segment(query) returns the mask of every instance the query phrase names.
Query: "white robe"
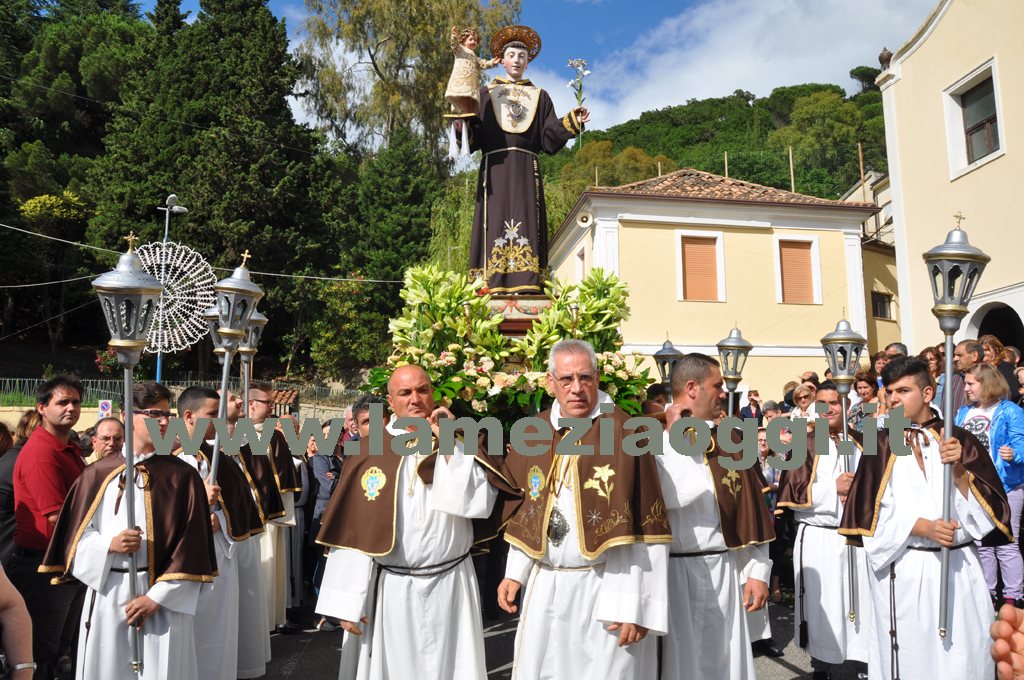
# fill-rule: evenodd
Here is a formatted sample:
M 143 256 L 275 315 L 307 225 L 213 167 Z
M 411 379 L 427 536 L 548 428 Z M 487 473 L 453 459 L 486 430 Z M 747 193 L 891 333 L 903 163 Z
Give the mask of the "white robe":
M 371 623 L 358 625 L 364 633 L 356 638 L 345 632 L 340 673 L 341 679 L 380 680 L 387 678 L 415 678 L 419 680 L 450 680 L 454 678 L 486 678 L 486 670 L 479 589 L 472 559 L 466 558 L 457 566 L 437 576 L 402 575 L 382 570 L 375 593 L 369 593 L 376 564 L 398 567 L 423 567 L 441 564 L 467 555 L 473 543 L 472 519 L 489 517 L 498 493 L 487 481 L 486 472 L 456 441 L 457 452 L 447 463 L 443 455 L 437 458 L 432 485 L 425 486 L 416 473 L 417 457 L 406 456 L 399 471 L 394 548 L 389 554 L 374 558 L 350 549 L 330 549 L 316 609 L 318 614 L 355 622 L 366 615 Z M 374 600 L 373 611 L 369 611 L 369 601 Z M 388 426 L 392 434 L 403 433 Z
M 71 572 L 73 576 L 88 587 L 80 627 L 76 676 L 80 680 L 193 680 L 197 677 L 197 664 L 193 633 L 193 616 L 198 604 L 201 583 L 184 580 L 161 581 L 148 588 L 148 573 L 140 570 L 148 565 L 147 536 L 143 532 L 141 549 L 137 553 L 137 593 L 146 595 L 161 606 L 156 613 L 147 619 L 142 627 L 141 646 L 143 673 L 136 675 L 132 668 L 129 635 L 125 608 L 130 601 L 128 574 L 114 570 L 128 570 L 128 555 L 108 552 L 111 542 L 126 527 L 126 511 L 123 506 L 115 516 L 114 509 L 118 493 L 117 480 L 108 484 L 96 512 L 88 523 L 79 541 Z M 136 488 L 134 499 L 136 523 L 141 527 L 146 527 L 146 506 L 143 490 Z
M 214 535 L 218 573 L 213 582 L 202 584 L 199 602 L 194 617 L 194 629 L 196 653 L 199 673 L 198 680 L 233 680 L 237 677 L 238 645 L 236 641 L 239 633 L 239 591 L 237 563 L 235 559 L 237 543 L 226 532 L 227 523 L 223 510 L 218 506 L 215 512 L 221 527 Z M 210 473 L 207 463 L 196 456 L 182 455 L 181 459 L 196 469 L 205 481 Z M 227 460 L 222 459 L 221 464 L 232 464 Z
M 730 550 L 726 547 L 710 470 L 700 457 L 682 455 L 673 450 L 666 431 L 664 437 L 664 455 L 657 457 L 662 488 L 673 537 L 671 552 L 675 554 L 721 551 L 710 555 L 670 558 L 668 570 L 669 616 L 669 634 L 663 642 L 662 661 L 664 679 L 711 680 L 752 680 L 756 677 L 751 647 L 751 636 L 743 601 L 743 591 L 747 578 L 753 578 L 768 584 L 772 562 L 767 556 L 767 545 L 753 545 Z
M 234 560 L 237 566 L 239 595 L 238 607 L 237 678 L 242 679 L 258 678 L 266 673 L 266 665 L 271 659 L 270 627 L 263 581 L 263 573 L 259 538 L 255 538 L 235 544 Z M 236 462 L 241 465 L 240 460 L 236 458 Z
M 935 542 L 910 534 L 918 518 L 933 520 L 942 516 L 943 469 L 936 440 L 928 433 L 928 446 L 922 447 L 925 472 L 921 471 L 913 455 L 897 458 L 879 506 L 875 536 L 862 538 L 872 572 L 870 588 L 874 604 L 874 631 L 870 645 L 869 678 L 881 680 L 890 678 L 890 565 L 895 564 L 895 598 L 900 677 L 904 680 L 955 680 L 992 678 L 993 664 L 989 652 L 989 628 L 993 620 L 993 609 L 974 540 L 979 540 L 995 528 L 994 522 L 971 491 L 966 499 L 954 486 L 951 517 L 963 527 L 955 532 L 954 545 L 968 543 L 966 547 L 950 551 L 949 619 L 947 636 L 943 641 L 938 634 L 941 553 L 910 550 L 908 546 L 939 547 Z
M 592 561 L 584 557 L 578 548 L 578 538 L 583 528 L 578 525 L 574 494 L 570 486 L 563 488 L 556 499 L 557 507 L 570 525 L 569 532 L 557 547 L 548 540 L 544 557 L 535 561 L 515 546 L 510 546 L 505 576 L 522 584 L 512 680 L 543 680 L 561 678 L 604 678 L 653 680 L 657 674 L 656 638 L 669 630 L 669 611 L 666 579 L 668 544 L 627 544 L 608 548 Z M 608 631 L 607 627 L 614 623 L 632 623 L 649 629 L 649 635 L 639 642 L 623 647 L 618 646 L 620 630 Z M 561 411 L 556 401 L 550 414 L 551 422 L 558 423 Z M 601 393 L 601 403 L 611 403 L 610 397 Z M 583 484 L 573 475 L 570 485 Z M 599 413 L 599 405 L 590 416 L 595 419 Z
M 846 537 L 838 534 L 843 508 L 835 483 L 845 469 L 846 456 L 839 456 L 835 442 L 829 438 L 828 456 L 818 456 L 815 478 L 810 490 L 812 506 L 794 510 L 794 519 L 799 525 L 793 551 L 795 578 L 795 630 L 798 637 L 801 620 L 801 583 L 804 590 L 803 614 L 808 622 L 808 646 L 806 650 L 810 656 L 826 663 L 839 665 L 846 660 L 868 662 L 868 649 L 872 623 L 871 602 L 866 585 L 871 580 L 863 549 L 854 548 L 855 570 L 855 622 L 850 621 L 850 583 Z M 858 447 L 855 455 L 849 457 L 850 470 L 855 471 L 861 452 Z

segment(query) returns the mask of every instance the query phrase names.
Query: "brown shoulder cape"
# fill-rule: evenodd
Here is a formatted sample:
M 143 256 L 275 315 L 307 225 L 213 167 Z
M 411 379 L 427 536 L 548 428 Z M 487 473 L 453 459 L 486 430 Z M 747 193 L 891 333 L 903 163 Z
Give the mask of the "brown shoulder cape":
M 247 443 L 241 447 L 239 453 L 243 473 L 246 477 L 250 487 L 256 495 L 261 519 L 264 524 L 286 514 L 283 498 L 277 484 L 277 479 L 272 456 L 253 455 Z
M 712 430 L 712 442 L 704 457 L 712 476 L 714 491 L 718 507 L 723 537 L 728 548 L 733 549 L 770 542 L 776 538 L 770 509 L 764 495 L 769 489 L 758 462 L 744 470 L 728 470 L 720 464 L 719 457 L 729 457 L 736 461 L 742 460 L 742 451 L 732 454 L 725 452 L 718 444 L 720 433 L 717 427 Z M 741 436 L 739 430 L 733 430 L 730 437 L 738 444 Z
M 593 455 L 572 456 L 562 493 L 574 493 L 576 512 L 576 527 L 582 527 L 582 534 L 576 531 L 580 553 L 591 561 L 612 546 L 640 543 L 671 543 L 672 538 L 656 463 L 651 455 L 630 456 L 622 447 L 624 437 L 645 431 L 624 427 L 630 416 L 616 406 L 614 413 L 602 414 L 593 420 L 591 428 L 578 440 L 579 445 L 592 445 Z M 506 460 L 516 485 L 525 489 L 526 495 L 521 507 L 506 527 L 505 539 L 534 559 L 541 559 L 546 552 L 547 532 L 555 497 L 553 488 L 558 488 L 556 457 L 555 451 L 564 434 L 555 429 L 550 449 L 542 455 L 524 456 L 513 449 Z M 614 456 L 600 456 L 600 422 L 609 419 L 613 421 Z M 536 416 L 550 423 L 551 409 Z
M 278 491 L 282 494 L 292 492 L 301 492 L 301 485 L 287 441 L 282 433 L 275 429 L 271 440 L 267 458 L 269 459 L 270 465 L 273 469 Z
M 848 536 L 848 542 L 861 545 L 863 536 L 874 536 L 877 524 L 879 507 L 894 465 L 900 457 L 892 453 L 889 444 L 889 430 L 883 430 L 878 433 L 877 456 L 862 456 L 852 484 L 838 533 Z M 969 473 L 969 489 L 997 525 L 982 541 L 983 545 L 993 547 L 1013 542 L 1009 505 L 1004 488 L 988 452 L 975 436 L 955 425 L 952 434 L 961 442 L 963 449 L 961 462 Z M 935 418 L 921 426 L 931 431 L 937 438 L 943 423 L 941 419 Z
M 392 434 L 383 430 L 383 455 L 370 456 L 370 437 L 359 439 L 360 453 L 345 460 L 340 477 L 321 520 L 321 529 L 316 542 L 327 547 L 351 549 L 372 556 L 388 555 L 394 548 L 400 466 L 407 457 L 397 455 L 391 451 Z M 491 516 L 485 519 L 473 519 L 474 544 L 493 539 L 519 507 L 523 493 L 513 482 L 503 459 L 487 455 L 486 435 L 481 433 L 475 460 L 486 469 L 488 481 L 499 493 Z M 420 460 L 417 473 L 424 484 L 432 484 L 437 453 Z
M 156 455 L 136 465 L 137 477 L 143 480 L 146 507 L 145 532 L 149 566 L 148 575 L 150 588 L 159 581 L 180 580 L 212 582 L 217 570 L 210 516 L 203 480 L 191 466 L 173 456 Z M 97 510 L 109 484 L 124 484 L 124 457 L 119 453 L 108 456 L 87 467 L 73 484 L 61 510 L 49 545 L 39 569 L 40 573 L 54 573 L 53 585 L 73 580 L 71 570 L 77 547 L 87 525 Z
M 265 531 L 258 507 L 253 497 L 249 483 L 241 467 L 222 453 L 222 457 L 218 469 L 218 478 L 215 482 L 221 487 L 220 501 L 227 525 L 227 533 L 234 541 L 241 541 Z M 209 465 L 212 447 L 205 440 L 200 447 L 199 457 Z M 182 450 L 179 449 L 172 453 L 177 456 L 183 455 Z
M 779 481 L 777 501 L 777 507 L 804 508 L 808 507 L 812 504 L 811 487 L 816 477 L 816 470 L 819 458 L 815 453 L 813 432 L 809 432 L 807 439 L 807 453 L 804 463 L 800 468 L 782 471 Z M 863 433 L 850 430 L 849 434 L 851 439 L 855 442 L 858 448 L 863 449 Z M 861 464 L 868 457 L 864 455 L 861 459 Z M 782 510 L 776 510 L 776 514 L 781 514 Z

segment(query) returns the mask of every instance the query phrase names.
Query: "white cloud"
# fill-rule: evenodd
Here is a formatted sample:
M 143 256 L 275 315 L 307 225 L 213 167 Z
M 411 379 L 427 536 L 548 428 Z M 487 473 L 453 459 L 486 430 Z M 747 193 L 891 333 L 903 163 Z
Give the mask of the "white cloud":
M 642 112 L 685 103 L 687 99 L 725 96 L 740 88 L 766 98 L 774 87 L 807 83 L 836 83 L 852 93 L 856 86 L 847 73 L 859 64 L 877 67 L 877 56 L 885 45 L 893 52 L 914 34 L 934 5 L 935 0 L 857 0 L 772 0 L 713 0 L 666 19 L 629 45 L 590 60 L 593 74 L 585 80 L 586 105 L 592 109 L 592 129 L 603 129 L 639 116 Z M 545 67 L 542 62 L 529 69 L 526 75 L 550 93 L 560 114 L 576 104 L 571 91 L 565 87 L 569 72 Z

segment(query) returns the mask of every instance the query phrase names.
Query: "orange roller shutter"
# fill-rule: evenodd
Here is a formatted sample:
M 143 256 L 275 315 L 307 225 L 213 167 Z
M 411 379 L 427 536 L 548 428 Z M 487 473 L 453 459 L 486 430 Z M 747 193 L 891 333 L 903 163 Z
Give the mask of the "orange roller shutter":
M 783 303 L 814 304 L 814 291 L 812 271 L 811 242 L 799 241 L 779 241 Z
M 717 264 L 716 238 L 681 237 L 684 300 L 711 301 L 719 301 Z

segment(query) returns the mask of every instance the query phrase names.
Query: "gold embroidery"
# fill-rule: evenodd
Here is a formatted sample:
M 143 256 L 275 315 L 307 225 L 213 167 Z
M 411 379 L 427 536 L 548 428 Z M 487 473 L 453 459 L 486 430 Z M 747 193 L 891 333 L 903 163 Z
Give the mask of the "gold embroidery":
M 666 530 L 670 530 L 665 507 L 663 502 L 659 497 L 652 506 L 650 512 L 641 526 L 646 526 L 649 524 L 660 523 Z
M 505 221 L 505 229 L 504 236 L 494 240 L 494 245 L 488 265 L 488 270 L 501 274 L 508 274 L 520 272 L 533 272 L 539 275 L 540 269 L 538 257 L 533 254 L 533 250 L 527 238 L 519 235 L 518 231 L 523 222 L 517 222 L 513 219 Z
M 632 515 L 630 505 L 627 500 L 624 505 L 624 511 L 620 514 L 618 510 L 614 510 L 610 513 L 610 517 L 595 529 L 595 537 L 599 538 L 611 532 L 616 526 L 627 523 L 632 524 Z
M 604 465 L 606 466 L 594 467 L 594 475 L 584 485 L 584 489 L 592 489 L 596 490 L 599 496 L 604 497 L 610 506 L 611 499 L 610 495 L 614 487 L 614 483 L 610 482 L 610 478 L 615 475 L 615 471 L 610 469 L 611 465 Z
M 741 490 L 742 486 L 740 482 L 741 477 L 736 470 L 731 470 L 723 477 L 722 485 L 736 498 L 739 491 Z
M 361 479 L 360 483 L 368 500 L 373 501 L 379 496 L 387 481 L 386 476 L 382 470 L 378 467 L 374 466 L 365 471 Z

